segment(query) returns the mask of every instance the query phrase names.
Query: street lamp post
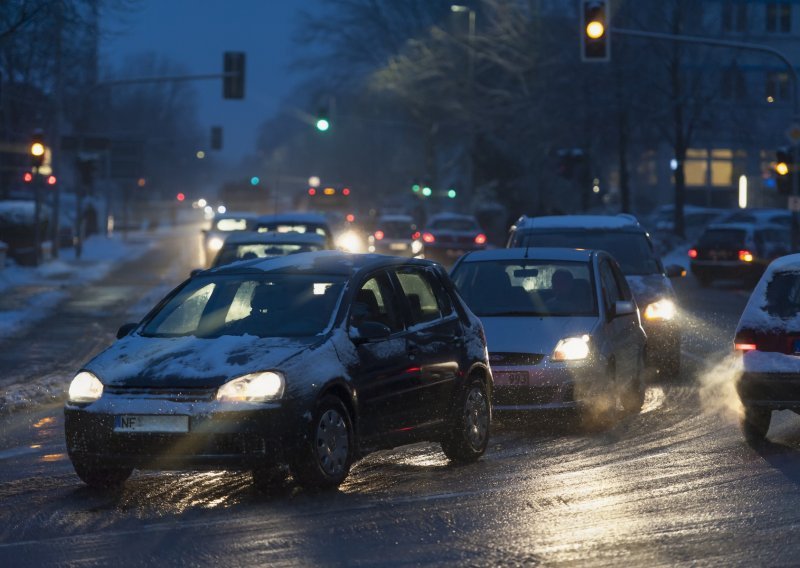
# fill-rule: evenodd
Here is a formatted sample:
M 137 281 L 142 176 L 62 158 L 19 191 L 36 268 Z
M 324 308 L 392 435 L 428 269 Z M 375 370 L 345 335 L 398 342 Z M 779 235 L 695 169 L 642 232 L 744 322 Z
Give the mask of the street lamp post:
M 476 23 L 476 12 L 467 6 L 461 5 L 451 5 L 451 11 L 454 13 L 466 13 L 468 16 L 468 36 L 467 41 L 468 57 L 467 78 L 468 100 L 467 109 L 469 114 L 468 119 L 469 131 L 467 145 L 466 175 L 465 192 L 465 202 L 469 205 L 474 196 L 474 165 L 473 161 L 474 157 L 475 135 L 474 112 L 475 108 L 474 83 L 474 62 Z

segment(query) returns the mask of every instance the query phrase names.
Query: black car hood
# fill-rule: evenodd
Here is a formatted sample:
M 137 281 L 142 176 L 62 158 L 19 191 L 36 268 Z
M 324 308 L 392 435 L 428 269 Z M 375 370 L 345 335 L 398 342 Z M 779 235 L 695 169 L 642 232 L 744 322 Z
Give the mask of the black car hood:
M 234 377 L 250 373 L 274 369 L 283 362 L 317 342 L 320 338 L 260 338 L 248 335 L 240 336 L 224 336 L 216 338 L 200 338 L 192 336 L 172 338 L 156 338 L 133 335 L 121 339 L 90 361 L 85 368 L 98 376 L 104 385 L 153 388 L 200 387 L 217 387 Z
M 672 285 L 668 278 L 662 274 L 652 274 L 648 275 L 626 275 L 626 279 L 639 308 L 643 311 L 648 304 L 665 298 L 674 299 L 675 295 Z

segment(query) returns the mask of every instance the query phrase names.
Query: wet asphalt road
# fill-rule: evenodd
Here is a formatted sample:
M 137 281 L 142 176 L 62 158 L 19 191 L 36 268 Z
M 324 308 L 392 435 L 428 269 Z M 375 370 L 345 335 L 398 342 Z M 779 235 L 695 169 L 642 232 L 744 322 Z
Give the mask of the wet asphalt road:
M 291 565 L 563 565 L 793 565 L 800 559 L 800 419 L 783 412 L 776 417 L 767 447 L 757 452 L 743 443 L 736 422 L 736 407 L 722 355 L 728 352 L 733 329 L 748 296 L 731 283 L 703 291 L 689 278 L 677 284 L 687 317 L 685 370 L 680 378 L 662 378 L 650 385 L 642 414 L 626 417 L 608 431 L 584 435 L 559 417 L 497 424 L 486 458 L 470 466 L 451 467 L 435 444 L 421 444 L 372 455 L 358 463 L 339 492 L 308 493 L 288 482 L 269 496 L 254 492 L 245 473 L 135 473 L 122 492 L 106 495 L 88 490 L 73 473 L 63 445 L 60 404 L 0 418 L 0 566 L 81 565 L 184 565 L 188 566 Z M 149 271 L 143 262 L 136 275 L 164 288 L 171 277 L 179 280 L 193 260 L 176 253 L 179 241 L 170 241 L 153 253 Z M 108 321 L 108 338 L 122 321 Z M 143 292 L 131 295 L 131 303 L 141 302 Z M 130 312 L 119 303 L 120 314 Z

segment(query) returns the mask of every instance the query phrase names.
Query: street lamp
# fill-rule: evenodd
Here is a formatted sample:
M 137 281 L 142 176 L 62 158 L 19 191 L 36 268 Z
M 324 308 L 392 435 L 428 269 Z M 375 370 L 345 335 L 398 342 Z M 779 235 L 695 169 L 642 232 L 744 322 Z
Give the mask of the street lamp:
M 469 133 L 467 145 L 466 181 L 465 185 L 467 204 L 472 199 L 474 191 L 474 170 L 473 159 L 475 139 L 475 131 L 473 118 L 474 104 L 474 59 L 476 24 L 476 11 L 467 6 L 454 4 L 450 8 L 452 13 L 464 13 L 468 14 L 468 74 L 467 78 L 468 90 Z

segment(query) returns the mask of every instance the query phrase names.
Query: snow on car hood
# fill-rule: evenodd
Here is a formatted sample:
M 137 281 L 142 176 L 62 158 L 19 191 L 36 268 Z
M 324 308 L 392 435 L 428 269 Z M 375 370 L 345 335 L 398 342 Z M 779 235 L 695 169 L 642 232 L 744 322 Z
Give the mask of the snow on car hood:
M 783 373 L 796 374 L 800 373 L 800 357 L 781 353 L 773 352 L 752 351 L 743 354 L 743 371 L 751 373 Z
M 667 298 L 674 299 L 674 290 L 671 283 L 667 277 L 661 274 L 650 274 L 648 275 L 626 275 L 625 277 L 639 308 L 643 311 L 647 305 L 663 298 Z
M 482 317 L 481 320 L 485 330 L 489 352 L 535 353 L 548 355 L 552 353 L 559 340 L 567 337 L 578 336 L 591 333 L 598 321 L 598 317 Z
M 133 335 L 121 339 L 93 359 L 84 367 L 99 377 L 105 385 L 149 387 L 217 387 L 232 378 L 249 373 L 273 369 L 286 360 L 314 343 L 316 339 L 262 338 L 248 335 L 240 336 L 224 336 L 216 338 L 200 338 L 192 336 L 173 338 L 154 338 Z

